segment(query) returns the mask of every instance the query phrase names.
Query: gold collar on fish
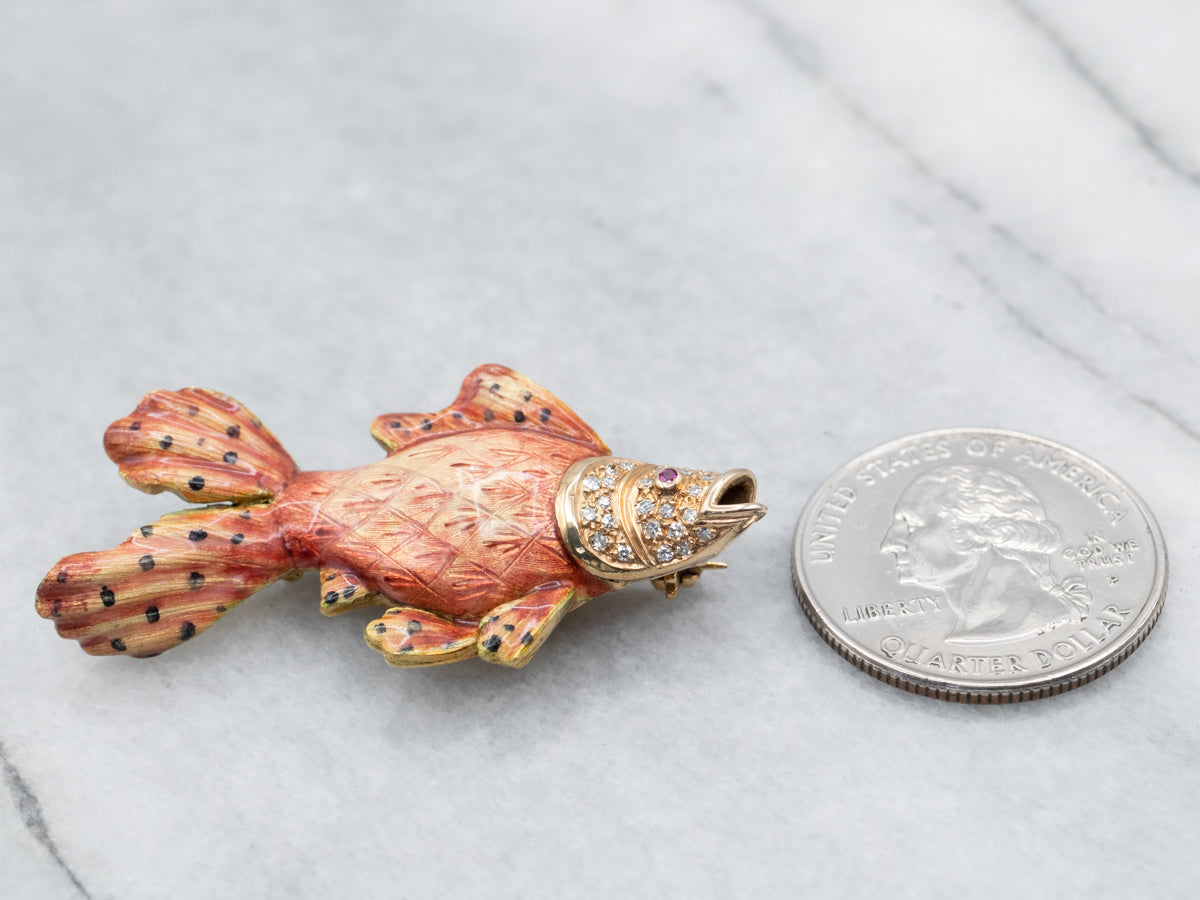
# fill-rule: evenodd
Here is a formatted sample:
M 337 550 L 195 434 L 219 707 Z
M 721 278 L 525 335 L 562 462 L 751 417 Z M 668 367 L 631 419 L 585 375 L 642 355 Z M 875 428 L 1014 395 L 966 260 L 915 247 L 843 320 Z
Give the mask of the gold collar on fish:
M 562 476 L 556 498 L 556 516 L 563 541 L 585 570 L 620 589 L 632 581 L 649 580 L 673 597 L 680 586 L 694 583 L 705 568 L 723 568 L 723 564 L 710 562 L 742 532 L 766 513 L 766 507 L 756 503 L 756 477 L 745 468 L 719 473 L 655 465 L 617 457 L 596 457 L 575 462 Z

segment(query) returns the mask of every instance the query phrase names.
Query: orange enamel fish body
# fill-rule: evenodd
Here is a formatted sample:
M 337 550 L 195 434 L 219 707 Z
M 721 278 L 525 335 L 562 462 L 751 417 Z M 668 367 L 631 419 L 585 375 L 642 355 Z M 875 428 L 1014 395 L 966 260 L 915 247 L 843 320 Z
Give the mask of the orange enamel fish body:
M 50 570 L 37 591 L 37 611 L 91 654 L 154 656 L 201 633 L 239 602 L 274 581 L 319 569 L 322 612 L 330 615 L 365 606 L 390 607 L 366 628 L 366 641 L 393 665 L 433 665 L 477 656 L 511 666 L 524 666 L 567 611 L 635 580 L 651 580 L 670 592 L 694 581 L 710 559 L 761 515 L 752 474 L 738 469 L 723 475 L 653 466 L 612 456 L 601 439 L 560 401 L 522 375 L 500 366 L 481 366 L 467 377 L 455 402 L 439 413 L 380 415 L 370 430 L 389 455 L 380 461 L 347 471 L 301 471 L 272 434 L 243 406 L 220 393 L 199 389 L 153 392 L 105 433 L 105 447 L 127 481 L 146 492 L 172 491 L 190 502 L 217 504 L 173 513 L 139 529 L 113 550 L 68 555 Z
M 547 582 L 571 583 L 593 597 L 608 591 L 610 586 L 581 570 L 560 539 L 554 512 L 555 492 L 562 473 L 576 460 L 601 455 L 604 447 L 553 434 L 517 431 L 509 428 L 468 430 L 432 437 L 403 446 L 385 459 L 352 471 L 302 473 L 293 499 L 286 491 L 278 511 L 278 526 L 293 559 L 305 563 L 321 565 L 323 576 L 323 607 L 338 606 L 340 599 L 352 599 L 360 588 L 389 597 L 404 597 L 406 605 L 453 617 L 478 619 L 501 602 L 525 596 Z M 350 598 L 333 595 L 354 586 Z

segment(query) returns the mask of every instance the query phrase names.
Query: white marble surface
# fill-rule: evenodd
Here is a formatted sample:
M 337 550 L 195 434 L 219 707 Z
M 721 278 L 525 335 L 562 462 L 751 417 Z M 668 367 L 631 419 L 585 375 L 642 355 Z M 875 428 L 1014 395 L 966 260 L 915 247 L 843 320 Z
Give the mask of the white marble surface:
M 0 5 L 0 303 L 3 309 L 3 559 L 7 592 L 0 620 L 0 897 L 579 896 L 1192 896 L 1200 867 L 1197 459 L 1200 448 L 1200 154 L 1198 5 L 1178 2 L 709 2 L 219 2 L 8 0 Z M 202 384 L 237 395 L 263 417 L 303 466 L 341 468 L 376 458 L 366 425 L 378 412 L 440 408 L 478 361 L 506 362 L 551 387 L 623 453 L 710 467 L 751 466 L 772 512 L 724 557 L 732 566 L 672 603 L 642 587 L 572 614 L 526 671 L 475 664 L 393 672 L 360 640 L 367 613 L 325 620 L 313 579 L 271 587 L 198 640 L 153 661 L 90 659 L 33 613 L 34 586 L 62 553 L 116 544 L 134 527 L 178 504 L 125 488 L 99 446 L 102 430 L 150 388 Z M 802 617 L 788 582 L 789 535 L 807 493 L 850 456 L 900 434 L 961 423 L 1021 428 L 1076 446 L 1126 476 L 1157 513 L 1173 556 L 1167 611 L 1149 642 L 1115 672 L 1071 695 L 1011 708 L 963 708 L 908 695 L 861 675 L 824 646 Z

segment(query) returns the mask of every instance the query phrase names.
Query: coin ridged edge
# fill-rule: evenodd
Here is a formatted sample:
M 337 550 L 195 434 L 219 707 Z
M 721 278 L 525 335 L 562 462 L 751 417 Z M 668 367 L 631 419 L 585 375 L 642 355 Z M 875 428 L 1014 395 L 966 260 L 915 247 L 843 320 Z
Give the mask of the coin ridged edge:
M 1165 604 L 1165 586 L 1144 626 L 1119 653 L 1105 660 L 1096 667 L 1059 681 L 1052 680 L 1045 683 L 1020 689 L 954 689 L 932 682 L 925 682 L 907 678 L 896 672 L 880 666 L 867 659 L 837 637 L 816 612 L 801 584 L 796 570 L 793 565 L 793 585 L 807 619 L 821 638 L 840 656 L 860 670 L 889 685 L 919 695 L 946 701 L 977 705 L 992 705 L 1013 703 L 1059 695 L 1089 683 L 1106 674 L 1122 662 L 1138 648 L 1156 625 Z
M 1161 530 L 1155 517 L 1140 496 L 1125 480 L 1087 455 L 1066 445 L 1028 433 L 984 427 L 964 427 L 929 431 L 900 437 L 879 446 L 887 446 L 898 442 L 967 431 L 975 433 L 994 433 L 1033 441 L 1067 451 L 1084 459 L 1119 482 L 1145 518 L 1151 535 L 1161 556 L 1161 571 L 1156 573 L 1154 581 L 1157 591 L 1153 607 L 1136 632 L 1119 651 L 1092 667 L 1064 677 L 1026 686 L 964 689 L 906 675 L 873 662 L 840 638 L 825 622 L 802 585 L 797 556 L 793 552 L 792 567 L 793 588 L 807 619 L 822 640 L 844 659 L 860 670 L 889 685 L 918 695 L 946 701 L 976 705 L 1001 705 L 1039 699 L 1062 694 L 1092 682 L 1109 672 L 1129 657 L 1151 633 L 1163 611 L 1169 582 L 1169 559 Z M 800 534 L 813 501 L 819 491 L 839 474 L 875 452 L 877 447 L 853 458 L 820 483 L 804 505 L 796 525 L 796 535 Z

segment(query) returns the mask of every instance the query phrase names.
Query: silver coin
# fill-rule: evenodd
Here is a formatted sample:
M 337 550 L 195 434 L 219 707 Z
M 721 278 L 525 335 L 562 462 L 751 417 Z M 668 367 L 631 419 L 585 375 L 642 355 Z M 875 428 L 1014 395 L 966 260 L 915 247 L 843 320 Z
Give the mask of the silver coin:
M 801 514 L 794 541 L 793 574 L 797 593 L 812 625 L 839 654 L 878 679 L 916 693 L 959 702 L 1000 703 L 1040 698 L 1075 688 L 1105 674 L 1131 654 L 1151 630 L 1162 610 L 1167 580 L 1167 557 L 1160 529 L 1143 501 L 1116 475 L 1073 449 L 1030 435 L 991 429 L 951 429 L 915 435 L 882 446 L 845 465 L 816 491 Z

